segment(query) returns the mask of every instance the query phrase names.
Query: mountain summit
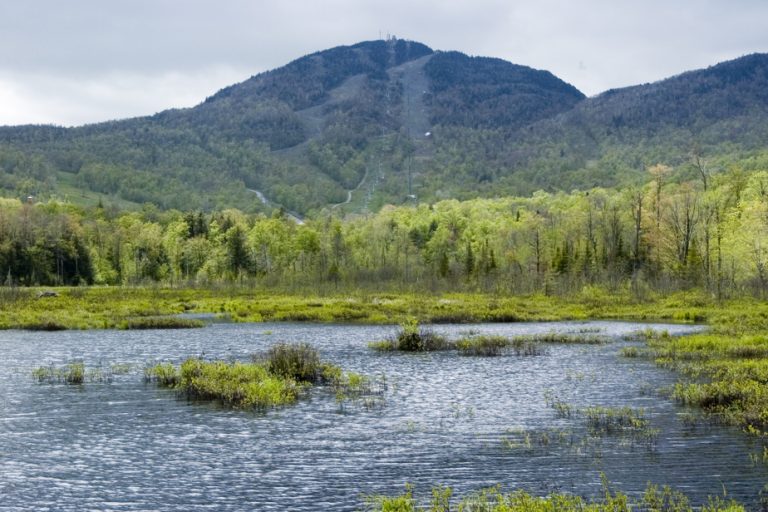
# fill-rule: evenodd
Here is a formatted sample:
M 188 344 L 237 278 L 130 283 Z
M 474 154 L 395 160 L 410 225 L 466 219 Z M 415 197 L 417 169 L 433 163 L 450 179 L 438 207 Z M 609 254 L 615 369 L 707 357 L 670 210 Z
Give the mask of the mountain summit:
M 768 56 L 753 55 L 655 83 L 609 91 L 591 99 L 550 73 L 492 58 L 437 51 L 417 42 L 392 39 L 342 46 L 304 56 L 280 68 L 260 74 L 223 89 L 193 108 L 168 110 L 152 116 L 70 128 L 28 126 L 0 128 L 0 188 L 11 194 L 58 195 L 89 202 L 104 197 L 127 204 L 150 202 L 164 208 L 218 208 L 232 206 L 250 210 L 279 206 L 301 213 L 333 206 L 355 211 L 373 210 L 388 202 L 531 192 L 539 188 L 579 187 L 616 184 L 633 179 L 644 170 L 646 156 L 673 161 L 689 151 L 689 146 L 753 148 L 763 139 L 768 113 Z

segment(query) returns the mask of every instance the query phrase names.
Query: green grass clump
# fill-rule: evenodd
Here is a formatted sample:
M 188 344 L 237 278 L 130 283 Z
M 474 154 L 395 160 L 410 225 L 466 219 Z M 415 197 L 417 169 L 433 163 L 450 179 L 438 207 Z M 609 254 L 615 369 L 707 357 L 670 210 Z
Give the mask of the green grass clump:
M 476 336 L 459 339 L 456 343 L 456 347 L 461 355 L 474 356 L 499 356 L 511 343 L 510 339 L 500 336 Z
M 608 342 L 609 338 L 603 336 L 591 334 L 567 333 L 550 332 L 519 336 L 514 338 L 524 342 L 539 343 L 568 344 L 603 344 Z
M 198 358 L 189 358 L 178 367 L 168 363 L 161 363 L 145 369 L 145 379 L 160 386 L 177 390 L 184 396 L 193 400 L 214 400 L 231 407 L 265 409 L 294 403 L 311 385 L 322 385 L 336 393 L 336 398 L 340 403 L 346 400 L 362 398 L 373 401 L 383 394 L 383 388 L 366 376 L 350 372 L 346 373 L 339 367 L 321 360 L 316 349 L 307 343 L 295 344 L 281 343 L 269 348 L 265 354 L 254 355 L 250 363 L 214 361 L 204 361 Z
M 468 336 L 455 342 L 455 346 L 461 355 L 472 356 L 497 356 L 507 353 L 512 353 L 517 356 L 529 356 L 542 355 L 544 352 L 540 345 L 536 343 L 523 338 L 511 338 L 495 335 L 479 335 L 475 336 Z
M 297 399 L 303 387 L 294 380 L 272 375 L 265 366 L 255 363 L 228 363 L 221 361 L 207 362 L 197 358 L 191 358 L 184 361 L 178 369 L 166 364 L 161 364 L 149 369 L 146 374 L 148 379 L 163 387 L 169 387 L 178 390 L 190 400 L 215 400 L 231 407 L 264 409 L 294 403 Z
M 327 383 L 341 378 L 342 370 L 338 367 L 321 361 L 317 350 L 308 343 L 289 344 L 285 343 L 279 343 L 269 348 L 265 356 L 257 355 L 253 358 L 255 362 L 262 360 L 269 371 L 274 375 L 294 380 L 298 382 L 315 383 Z
M 175 387 L 179 385 L 181 381 L 180 371 L 170 363 L 161 363 L 145 369 L 145 380 L 155 382 L 162 387 Z
M 541 497 L 533 495 L 519 489 L 505 494 L 499 486 L 482 489 L 454 499 L 452 489 L 448 487 L 433 487 L 428 503 L 422 505 L 414 496 L 414 489 L 412 485 L 406 485 L 406 490 L 403 494 L 391 496 L 379 495 L 365 497 L 365 510 L 371 512 L 414 512 L 418 511 L 441 512 L 459 511 L 470 512 L 630 512 L 638 510 L 676 512 L 691 512 L 698 510 L 705 512 L 744 512 L 745 508 L 734 501 L 718 497 L 710 498 L 700 507 L 693 507 L 685 495 L 666 486 L 662 488 L 649 483 L 642 497 L 635 501 L 621 492 L 612 490 L 603 475 L 603 491 L 599 498 L 589 499 L 563 493 L 556 493 Z
M 761 332 L 748 331 L 741 334 L 733 334 L 731 325 L 714 331 L 680 338 L 661 337 L 649 339 L 648 343 L 651 353 L 657 364 L 676 370 L 685 377 L 673 387 L 672 397 L 682 403 L 701 408 L 710 420 L 743 427 L 747 432 L 761 435 L 768 433 L 768 336 Z
M 615 408 L 596 406 L 584 408 L 582 412 L 586 419 L 588 427 L 594 432 L 608 434 L 623 433 L 636 431 L 639 432 L 649 428 L 650 422 L 645 418 L 643 409 L 634 409 L 629 407 Z
M 375 350 L 384 351 L 424 352 L 454 349 L 454 345 L 448 341 L 445 337 L 439 335 L 430 329 L 421 326 L 415 318 L 410 318 L 400 324 L 400 328 L 393 338 L 382 341 L 370 343 L 369 347 Z
M 196 319 L 184 318 L 169 316 L 162 316 L 160 317 L 148 317 L 132 318 L 124 321 L 120 326 L 121 328 L 134 330 L 149 329 L 176 329 L 199 328 L 206 326 L 203 321 Z
M 84 363 L 80 362 L 74 362 L 61 367 L 56 367 L 52 365 L 39 367 L 32 371 L 32 376 L 37 382 L 50 384 L 61 383 L 71 385 L 81 385 L 87 382 L 111 382 L 112 377 L 110 373 L 106 373 L 99 369 L 95 369 L 87 370 Z
M 628 346 L 630 347 L 623 347 L 620 352 L 620 353 L 623 357 L 630 358 L 636 358 L 639 356 L 639 352 L 638 348 L 633 346 Z

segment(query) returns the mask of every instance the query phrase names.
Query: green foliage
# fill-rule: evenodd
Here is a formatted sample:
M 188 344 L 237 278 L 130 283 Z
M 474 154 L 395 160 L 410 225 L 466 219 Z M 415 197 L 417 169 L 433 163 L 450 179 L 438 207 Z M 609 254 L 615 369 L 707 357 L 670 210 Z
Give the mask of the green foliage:
M 543 497 L 538 497 L 521 490 L 504 493 L 500 486 L 486 488 L 469 494 L 452 501 L 452 490 L 448 487 L 435 487 L 432 491 L 432 499 L 428 506 L 422 507 L 414 496 L 414 489 L 412 485 L 406 485 L 406 493 L 393 496 L 370 496 L 365 498 L 366 510 L 373 512 L 391 511 L 396 512 L 409 512 L 419 510 L 427 510 L 431 512 L 448 512 L 452 510 L 471 512 L 627 512 L 634 510 L 646 510 L 650 512 L 692 512 L 696 510 L 711 512 L 744 512 L 745 508 L 732 500 L 727 500 L 719 497 L 711 498 L 700 509 L 691 506 L 687 497 L 682 493 L 665 486 L 660 490 L 655 484 L 649 484 L 643 497 L 638 500 L 632 500 L 623 493 L 611 490 L 604 476 L 602 497 L 589 500 L 581 497 L 563 493 L 556 493 Z
M 155 382 L 160 386 L 173 388 L 180 385 L 181 379 L 180 371 L 170 363 L 159 363 L 156 365 L 151 367 L 145 368 L 145 380 Z
M 435 333 L 430 329 L 420 325 L 416 319 L 412 317 L 407 319 L 400 324 L 400 328 L 395 337 L 391 340 L 391 344 L 396 350 L 406 352 L 422 352 L 442 350 L 446 350 L 452 348 L 445 338 Z
M 430 59 L 423 69 L 430 79 L 432 96 L 430 100 L 432 123 L 440 125 L 457 125 L 474 128 L 485 127 L 503 127 L 509 129 L 519 128 L 570 109 L 585 97 L 578 90 L 555 77 L 551 73 L 509 63 L 501 60 L 481 57 L 469 57 L 458 52 L 440 52 Z
M 215 400 L 232 407 L 263 409 L 290 404 L 296 401 L 301 391 L 301 385 L 292 379 L 280 377 L 272 374 L 263 366 L 255 363 L 247 364 L 235 362 L 230 364 L 222 361 L 208 362 L 193 358 L 183 361 L 178 371 L 162 363 L 146 371 L 147 378 L 161 386 L 179 390 L 186 397 L 193 400 Z
M 598 335 L 550 332 L 519 336 L 515 337 L 513 341 L 517 344 L 532 343 L 572 344 L 585 344 L 590 345 L 607 343 L 610 339 L 606 337 Z
M 194 108 L 169 110 L 151 116 L 70 128 L 32 126 L 0 127 L 0 193 L 17 197 L 64 198 L 82 204 L 139 208 L 148 202 L 162 209 L 239 209 L 252 213 L 281 208 L 306 214 L 344 202 L 350 189 L 356 197 L 341 210 L 360 212 L 376 211 L 385 204 L 400 204 L 411 194 L 421 201 L 526 195 L 542 189 L 551 191 L 639 185 L 647 180 L 644 167 L 660 161 L 675 168 L 668 181 L 677 183 L 699 179 L 743 160 L 748 171 L 765 170 L 764 142 L 767 134 L 763 92 L 768 64 L 765 55 L 752 55 L 652 84 L 608 91 L 591 99 L 548 72 L 493 59 L 433 50 L 417 42 L 392 39 L 338 47 L 312 54 L 219 91 Z M 560 254 L 548 254 L 548 262 L 564 273 L 581 251 L 599 259 L 592 250 L 562 239 L 556 241 Z M 699 244 L 681 250 L 691 260 L 701 257 Z M 488 263 L 505 254 L 490 246 Z M 262 191 L 270 201 L 265 206 L 250 189 Z M 445 252 L 433 261 L 445 272 Z M 73 257 L 61 247 L 59 257 Z
M 639 354 L 639 351 L 637 347 L 631 346 L 629 347 L 623 347 L 620 352 L 620 353 L 623 357 L 630 358 L 637 358 Z
M 513 347 L 517 355 L 535 355 L 541 352 L 536 345 L 522 341 L 517 343 L 510 339 L 502 336 L 486 335 L 481 335 L 462 338 L 455 342 L 455 346 L 461 355 L 474 356 L 497 356 L 502 354 L 508 347 Z
M 195 357 L 185 360 L 178 368 L 169 363 L 160 363 L 145 369 L 145 380 L 159 386 L 177 390 L 184 396 L 193 400 L 215 400 L 225 405 L 238 408 L 265 409 L 294 403 L 309 385 L 327 385 L 335 394 L 338 402 L 362 399 L 365 406 L 373 406 L 383 393 L 383 382 L 379 385 L 366 376 L 351 372 L 345 373 L 338 366 L 320 360 L 317 350 L 307 343 L 292 344 L 281 343 L 273 346 L 263 355 L 254 355 L 250 363 L 215 361 L 204 361 Z
M 100 369 L 86 369 L 85 364 L 81 362 L 74 362 L 68 364 L 63 367 L 47 366 L 42 366 L 32 371 L 32 375 L 33 379 L 40 383 L 54 384 L 59 383 L 71 385 L 82 385 L 87 382 L 111 382 L 112 376 L 111 372 L 105 372 Z
M 628 407 L 618 408 L 612 408 L 596 406 L 586 408 L 582 411 L 586 418 L 587 424 L 590 429 L 595 432 L 609 434 L 640 431 L 648 428 L 650 422 L 645 418 L 643 409 L 633 409 Z
M 430 205 L 388 207 L 375 214 L 342 219 L 323 215 L 299 225 L 283 216 L 250 215 L 237 210 L 164 212 L 146 205 L 140 212 L 107 212 L 103 207 L 86 210 L 57 202 L 28 204 L 7 200 L 0 209 L 0 278 L 5 285 L 159 284 L 208 286 L 229 283 L 293 290 L 314 289 L 322 292 L 366 289 L 427 292 L 481 292 L 514 295 L 578 296 L 579 302 L 596 311 L 609 306 L 618 295 L 640 302 L 678 291 L 698 290 L 721 299 L 751 295 L 768 297 L 768 253 L 758 248 L 768 246 L 767 210 L 760 192 L 768 183 L 768 171 L 730 171 L 710 177 L 706 191 L 698 181 L 679 184 L 664 181 L 666 175 L 654 166 L 648 176 L 655 177 L 650 185 L 622 190 L 593 189 L 589 191 L 459 202 L 450 199 Z M 501 321 L 520 320 L 523 315 L 499 308 L 476 309 L 455 308 L 447 301 L 431 322 Z M 705 321 L 702 310 L 679 311 L 681 321 Z M 294 313 L 299 320 L 319 313 L 303 307 Z M 350 306 L 342 314 L 353 319 L 357 312 Z
M 300 382 L 315 383 L 340 378 L 340 368 L 322 364 L 317 350 L 308 343 L 289 344 L 285 343 L 280 343 L 270 347 L 263 359 L 267 368 L 272 374 Z M 255 360 L 259 360 L 260 356 L 255 356 Z
M 119 324 L 120 328 L 136 330 L 141 329 L 176 329 L 199 328 L 204 327 L 205 324 L 201 320 L 175 317 L 139 317 L 129 319 Z

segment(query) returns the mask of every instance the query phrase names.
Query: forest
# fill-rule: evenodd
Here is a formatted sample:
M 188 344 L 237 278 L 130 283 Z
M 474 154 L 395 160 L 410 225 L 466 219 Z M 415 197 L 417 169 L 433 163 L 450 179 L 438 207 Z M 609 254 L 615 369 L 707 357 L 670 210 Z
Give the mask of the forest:
M 92 206 L 102 199 L 134 210 L 149 202 L 164 210 L 200 210 L 210 216 L 214 211 L 235 208 L 251 215 L 267 211 L 252 190 L 262 191 L 270 203 L 307 216 L 320 217 L 324 208 L 343 202 L 351 189 L 369 198 L 356 203 L 355 212 L 378 211 L 385 204 L 401 204 L 414 194 L 422 202 L 529 195 L 541 189 L 552 193 L 597 187 L 624 187 L 645 183 L 648 167 L 659 162 L 684 172 L 691 151 L 707 158 L 714 167 L 726 168 L 764 150 L 768 117 L 768 55 L 754 54 L 652 83 L 608 91 L 589 98 L 551 73 L 495 59 L 433 50 L 412 40 L 368 41 L 317 52 L 225 88 L 193 108 L 166 110 L 150 116 L 68 128 L 52 126 L 0 126 L 0 196 L 67 201 Z
M 680 170 L 663 165 L 648 166 L 646 184 L 615 189 L 596 188 L 568 193 L 537 192 L 528 197 L 439 201 L 433 204 L 385 206 L 377 213 L 363 215 L 328 212 L 298 224 L 276 209 L 271 215 L 246 213 L 233 209 L 212 212 L 165 210 L 147 204 L 139 211 L 124 211 L 102 204 L 89 208 L 54 201 L 24 202 L 17 199 L 0 199 L 0 272 L 3 284 L 16 286 L 95 285 L 139 285 L 148 284 L 206 286 L 223 282 L 294 289 L 322 284 L 341 289 L 375 288 L 397 290 L 470 291 L 515 294 L 567 295 L 591 290 L 596 293 L 628 291 L 638 297 L 651 292 L 703 289 L 717 299 L 747 295 L 764 296 L 768 293 L 768 171 L 741 166 L 716 171 L 701 160 L 684 181 Z

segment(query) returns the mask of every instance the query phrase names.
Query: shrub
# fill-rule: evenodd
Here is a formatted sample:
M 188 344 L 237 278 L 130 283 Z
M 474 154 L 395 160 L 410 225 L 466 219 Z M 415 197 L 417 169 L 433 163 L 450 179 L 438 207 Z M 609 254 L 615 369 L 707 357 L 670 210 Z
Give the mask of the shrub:
M 411 318 L 403 322 L 395 338 L 397 350 L 409 352 L 417 352 L 443 350 L 452 348 L 451 344 L 442 336 L 435 333 L 430 329 L 425 328 L 419 324 L 416 320 Z
M 308 343 L 289 344 L 284 342 L 271 346 L 266 354 L 265 359 L 266 366 L 270 373 L 285 378 L 293 379 L 297 381 L 314 383 L 323 379 L 323 368 L 317 350 Z

